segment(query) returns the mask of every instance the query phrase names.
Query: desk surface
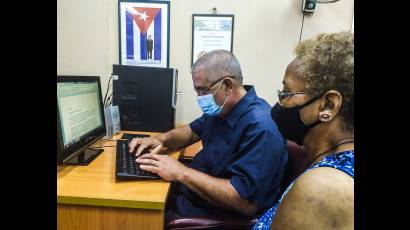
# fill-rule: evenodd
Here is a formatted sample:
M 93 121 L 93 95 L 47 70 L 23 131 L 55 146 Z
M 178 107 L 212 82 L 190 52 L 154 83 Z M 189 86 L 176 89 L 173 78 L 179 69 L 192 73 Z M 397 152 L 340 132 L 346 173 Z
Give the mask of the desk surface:
M 116 147 L 105 147 L 103 152 L 87 166 L 57 166 L 57 203 L 119 207 L 149 209 L 164 210 L 170 186 L 170 183 L 163 180 L 127 181 L 116 181 L 115 176 L 115 169 Z M 116 145 L 116 141 L 99 141 L 92 147 L 104 146 L 111 146 Z M 179 157 L 180 152 L 174 152 L 169 155 L 175 159 Z M 153 136 L 159 133 L 137 132 L 126 132 L 129 133 L 144 133 Z M 112 138 L 117 139 L 121 137 L 121 133 Z
M 191 145 L 186 147 L 186 148 L 181 150 L 181 157 L 186 158 L 194 158 L 199 151 L 203 148 L 202 143 L 202 141 L 199 141 Z

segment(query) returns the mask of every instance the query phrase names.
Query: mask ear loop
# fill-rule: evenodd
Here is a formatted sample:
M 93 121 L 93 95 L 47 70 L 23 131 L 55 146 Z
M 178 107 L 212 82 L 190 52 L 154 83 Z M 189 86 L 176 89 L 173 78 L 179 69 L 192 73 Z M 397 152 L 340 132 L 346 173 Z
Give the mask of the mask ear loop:
M 227 99 L 230 95 L 231 94 L 227 95 L 225 99 L 223 104 L 221 106 L 222 110 L 224 106 L 227 100 Z
M 221 106 L 221 113 L 222 111 L 224 106 L 227 100 L 227 99 L 230 95 L 231 94 L 227 95 L 222 105 Z M 218 89 L 214 92 L 215 93 L 211 95 L 214 96 L 221 86 L 224 80 L 222 80 L 219 86 L 218 85 Z
M 301 110 L 305 107 L 309 105 L 320 98 L 322 96 L 316 96 L 312 98 L 309 101 L 304 104 L 300 106 L 299 113 L 300 118 L 304 124 L 308 126 L 309 128 L 309 129 L 315 126 L 320 123 L 322 122 L 319 120 L 311 124 L 307 125 L 305 121 L 304 121 L 300 111 Z
M 220 84 L 217 89 L 218 90 L 214 90 L 216 91 L 211 95 L 214 96 L 221 86 L 223 82 L 223 79 L 220 83 Z

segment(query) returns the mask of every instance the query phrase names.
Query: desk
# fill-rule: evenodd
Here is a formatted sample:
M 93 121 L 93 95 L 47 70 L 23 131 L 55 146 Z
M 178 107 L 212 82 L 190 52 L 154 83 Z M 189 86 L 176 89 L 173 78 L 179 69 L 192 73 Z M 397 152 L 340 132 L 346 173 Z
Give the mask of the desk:
M 120 182 L 115 180 L 115 169 L 116 147 L 105 147 L 103 152 L 93 161 L 87 166 L 57 166 L 57 228 L 60 230 L 79 230 L 83 229 L 92 230 L 113 230 L 118 229 L 125 230 L 130 229 L 134 230 L 143 229 L 163 229 L 164 223 L 164 212 L 166 200 L 170 189 L 170 183 L 163 180 L 134 181 Z M 116 145 L 116 141 L 100 141 L 92 146 L 95 147 L 106 145 Z M 174 152 L 169 155 L 177 160 L 179 156 L 180 152 Z M 135 132 L 129 133 L 145 133 L 154 136 L 159 133 Z M 121 137 L 121 133 L 112 138 L 117 139 Z
M 199 141 L 183 149 L 181 149 L 181 158 L 191 159 L 195 157 L 198 152 L 203 148 L 202 143 L 202 141 Z

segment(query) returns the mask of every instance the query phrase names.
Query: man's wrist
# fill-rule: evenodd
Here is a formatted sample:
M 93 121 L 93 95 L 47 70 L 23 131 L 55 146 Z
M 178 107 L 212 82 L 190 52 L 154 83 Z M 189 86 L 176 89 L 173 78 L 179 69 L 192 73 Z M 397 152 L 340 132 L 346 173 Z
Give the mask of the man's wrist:
M 164 143 L 166 138 L 165 134 L 160 134 L 160 135 L 153 137 L 156 139 L 164 146 Z
M 182 167 L 181 165 L 181 169 L 176 175 L 176 177 L 175 177 L 178 182 L 183 183 L 185 182 L 188 177 L 189 174 L 191 170 L 189 167 L 187 167 L 181 163 Z

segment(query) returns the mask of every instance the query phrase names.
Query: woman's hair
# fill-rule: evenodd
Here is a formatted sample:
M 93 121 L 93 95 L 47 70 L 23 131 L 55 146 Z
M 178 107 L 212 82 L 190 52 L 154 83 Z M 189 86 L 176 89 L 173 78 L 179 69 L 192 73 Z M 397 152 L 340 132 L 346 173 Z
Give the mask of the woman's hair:
M 347 131 L 354 131 L 354 35 L 350 32 L 340 32 L 336 33 L 320 34 L 314 38 L 305 40 L 298 45 L 295 49 L 296 56 L 303 62 L 297 70 L 305 83 L 305 90 L 315 96 L 322 94 L 329 90 L 337 90 L 342 96 L 342 104 L 339 112 L 343 120 L 343 128 Z

